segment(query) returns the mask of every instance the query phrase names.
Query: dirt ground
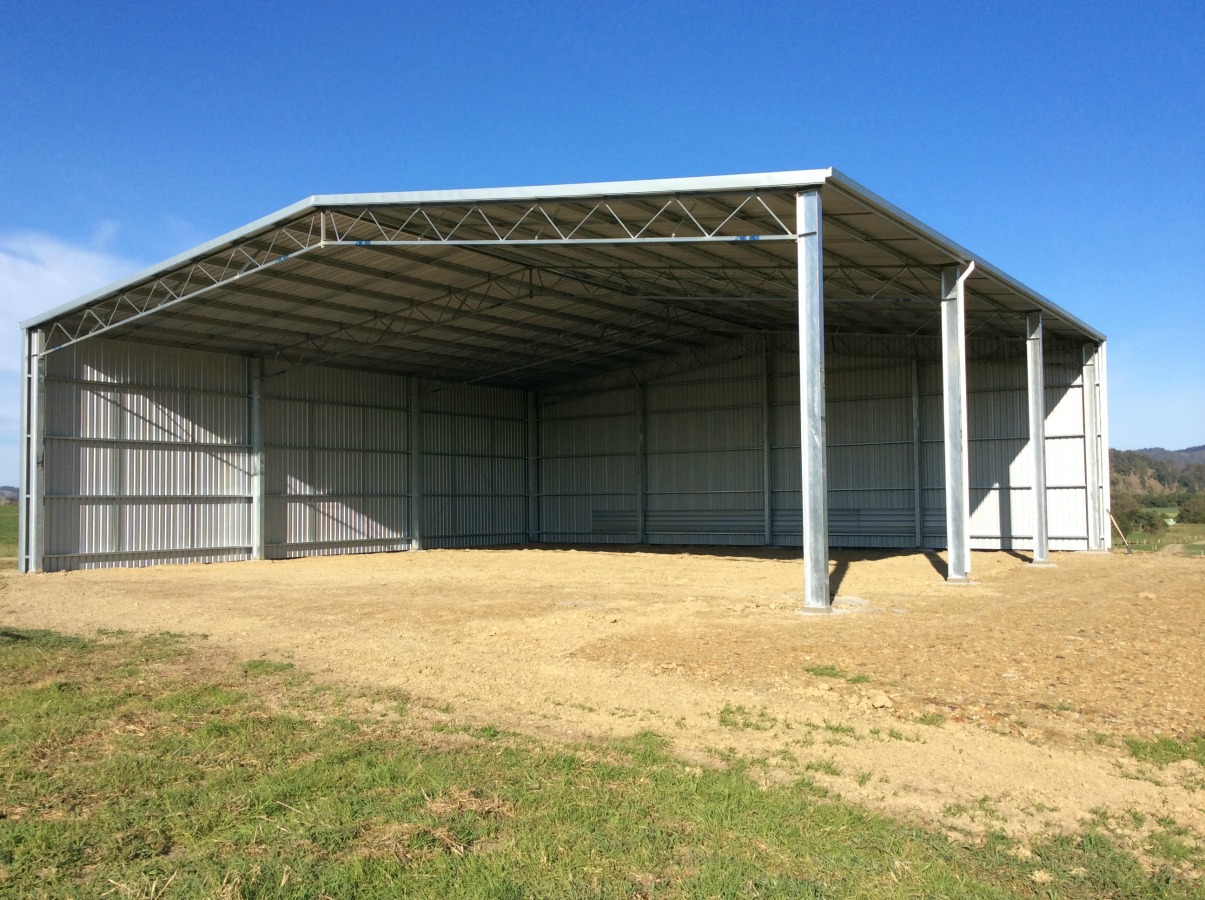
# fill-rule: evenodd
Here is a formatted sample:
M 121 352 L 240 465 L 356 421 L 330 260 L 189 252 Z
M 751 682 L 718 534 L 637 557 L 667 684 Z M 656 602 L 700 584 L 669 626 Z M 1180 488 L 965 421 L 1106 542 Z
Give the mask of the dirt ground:
M 1205 559 L 1166 555 L 1054 554 L 1054 568 L 1030 568 L 1018 554 L 974 553 L 971 586 L 945 585 L 939 556 L 924 553 L 840 554 L 833 565 L 838 613 L 799 615 L 802 567 L 791 553 L 518 548 L 421 552 L 20 576 L 8 569 L 0 583 L 0 626 L 49 628 L 87 634 L 99 628 L 205 633 L 209 644 L 248 658 L 288 659 L 321 679 L 400 687 L 432 715 L 560 740 L 584 741 L 653 728 L 699 764 L 720 764 L 736 755 L 759 761 L 754 770 L 768 780 L 806 775 L 852 801 L 964 835 L 999 827 L 1021 838 L 1113 815 L 1141 840 L 1142 818 L 1169 817 L 1205 841 L 1205 770 L 1190 760 L 1158 769 L 1136 762 L 1121 737 L 1205 734 Z

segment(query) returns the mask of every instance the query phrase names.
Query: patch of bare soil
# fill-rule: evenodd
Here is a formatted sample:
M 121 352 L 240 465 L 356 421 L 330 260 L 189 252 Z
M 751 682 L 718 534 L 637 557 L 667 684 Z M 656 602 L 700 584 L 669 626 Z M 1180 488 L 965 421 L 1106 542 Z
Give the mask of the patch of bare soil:
M 1009 553 L 975 553 L 972 586 L 945 585 L 940 557 L 924 553 L 838 554 L 833 574 L 843 615 L 799 615 L 802 568 L 792 553 L 542 549 L 440 551 L 21 576 L 5 571 L 0 592 L 0 624 L 88 633 L 99 628 L 206 633 L 211 643 L 242 656 L 291 660 L 324 679 L 397 687 L 457 720 L 491 724 L 557 740 L 590 740 L 654 728 L 691 759 L 721 761 L 734 755 L 754 758 L 766 778 L 810 777 L 867 806 L 962 833 L 998 827 L 1018 836 L 1073 828 L 1104 810 L 1171 818 L 1205 840 L 1205 771 L 1192 761 L 1157 769 L 1135 762 L 1119 737 L 1198 734 L 1205 728 L 1205 559 L 1163 555 L 1056 554 L 1054 568 L 1034 568 Z

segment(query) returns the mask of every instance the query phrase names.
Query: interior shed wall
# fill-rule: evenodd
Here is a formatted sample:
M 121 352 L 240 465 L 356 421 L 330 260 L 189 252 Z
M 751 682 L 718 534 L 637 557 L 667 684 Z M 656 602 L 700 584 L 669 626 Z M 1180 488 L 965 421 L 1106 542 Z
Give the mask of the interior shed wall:
M 325 368 L 264 370 L 261 408 L 265 483 L 265 555 L 271 558 L 411 548 L 416 524 L 426 548 L 525 542 L 631 543 L 642 537 L 659 544 L 800 545 L 798 358 L 793 340 L 770 339 L 717 363 L 683 363 L 641 385 L 540 402 L 532 423 L 525 392 Z M 251 366 L 247 358 L 92 339 L 46 356 L 44 568 L 52 570 L 102 566 L 245 559 L 253 555 Z M 923 546 L 945 546 L 939 359 L 874 355 L 831 349 L 826 359 L 830 542 L 835 547 L 902 547 Z M 1027 444 L 1025 359 L 973 357 L 968 367 L 973 546 L 983 549 L 1026 548 L 1032 544 L 1031 466 Z M 1048 352 L 1046 366 L 1048 509 L 1052 550 L 1088 548 L 1084 368 L 1077 354 Z M 420 474 L 417 506 L 410 476 Z M 422 453 L 414 458 L 417 421 Z
M 44 525 L 46 570 L 246 559 L 252 556 L 251 370 L 247 358 L 93 339 L 47 356 Z M 410 548 L 412 531 L 410 378 L 327 368 L 274 370 L 269 365 L 263 379 L 262 426 L 265 475 L 265 556 L 278 558 Z M 429 383 L 422 384 L 421 527 L 426 547 L 475 546 L 523 541 L 526 535 L 526 395 L 520 391 Z
M 540 538 L 545 541 L 623 543 L 637 541 L 640 473 L 644 471 L 646 532 L 652 543 L 801 546 L 798 357 L 793 341 L 776 340 L 746 357 L 688 369 L 644 384 L 644 443 L 641 439 L 639 388 L 608 390 L 540 406 Z M 826 362 L 830 546 L 945 548 L 940 358 L 876 356 L 829 351 Z M 1032 547 L 1032 462 L 1028 451 L 1025 359 L 971 358 L 968 391 L 972 503 L 972 545 L 978 549 L 1015 549 Z M 1083 370 L 1072 354 L 1055 352 L 1046 359 L 1046 444 L 1050 546 L 1057 550 L 1087 550 Z
M 250 552 L 249 403 L 246 361 L 237 357 L 161 349 L 115 342 L 87 341 L 46 356 L 43 515 L 45 543 L 44 568 L 50 571 L 105 566 L 246 559 Z

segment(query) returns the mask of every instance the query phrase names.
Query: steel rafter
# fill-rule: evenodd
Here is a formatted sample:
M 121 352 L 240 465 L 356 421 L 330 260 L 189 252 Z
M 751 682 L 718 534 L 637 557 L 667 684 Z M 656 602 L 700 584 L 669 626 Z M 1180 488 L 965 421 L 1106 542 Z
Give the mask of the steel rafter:
M 323 229 L 329 241 L 354 242 L 470 244 L 485 243 L 566 243 L 623 240 L 659 241 L 686 238 L 697 240 L 739 240 L 790 236 L 791 232 L 758 191 L 739 192 L 737 207 L 724 216 L 702 214 L 697 197 L 669 195 L 652 199 L 536 200 L 525 203 L 435 204 L 418 204 L 407 207 L 391 219 L 374 208 L 323 210 Z

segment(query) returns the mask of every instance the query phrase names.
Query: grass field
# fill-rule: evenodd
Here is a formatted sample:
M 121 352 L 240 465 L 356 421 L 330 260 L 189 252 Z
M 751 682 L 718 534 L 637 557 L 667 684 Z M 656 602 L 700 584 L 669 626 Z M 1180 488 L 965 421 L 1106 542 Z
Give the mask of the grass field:
M 1205 862 L 1170 822 L 1151 835 L 1152 874 L 1112 843 L 1104 820 L 1023 850 L 999 833 L 977 843 L 900 824 L 840 801 L 806 779 L 787 785 L 759 784 L 754 771 L 736 760 L 726 768 L 698 767 L 669 755 L 656 733 L 605 745 L 551 746 L 490 727 L 461 727 L 450 709 L 432 710 L 390 692 L 359 694 L 323 685 L 274 660 L 236 661 L 179 635 L 138 638 L 112 633 L 88 641 L 47 632 L 0 629 L 0 894 L 11 896 L 218 897 L 989 897 L 1185 897 L 1201 895 L 1175 868 Z M 1201 747 L 1135 749 L 1172 759 Z
M 1136 532 L 1126 536 L 1135 551 L 1157 552 L 1170 545 L 1183 545 L 1183 553 L 1190 555 L 1205 555 L 1205 524 L 1178 523 L 1168 527 L 1167 531 L 1156 535 L 1140 532 Z
M 0 506 L 0 560 L 8 558 L 15 558 L 17 554 L 18 532 L 18 507 L 14 505 Z

